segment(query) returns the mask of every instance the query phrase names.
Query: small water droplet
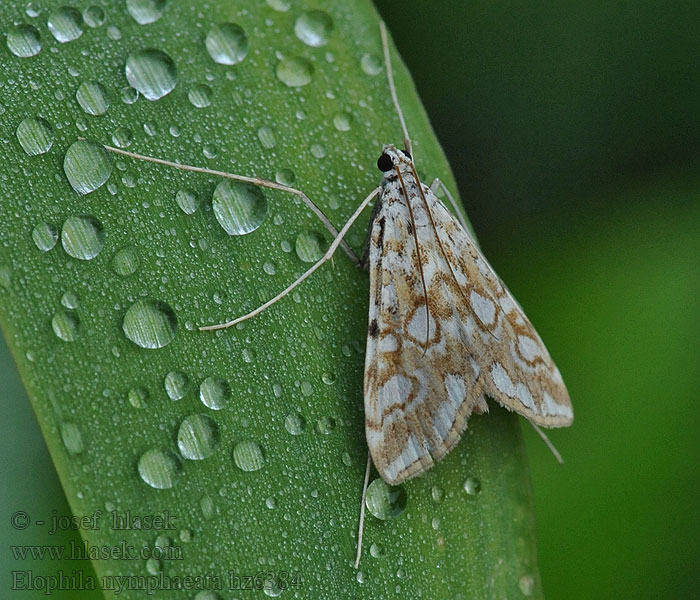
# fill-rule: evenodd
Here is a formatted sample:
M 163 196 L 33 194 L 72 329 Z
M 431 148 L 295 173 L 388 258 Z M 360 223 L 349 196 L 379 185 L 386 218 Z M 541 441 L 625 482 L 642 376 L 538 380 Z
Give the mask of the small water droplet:
M 534 590 L 535 585 L 535 581 L 532 575 L 527 574 L 519 577 L 519 587 L 524 596 L 531 596 Z
M 205 519 L 209 520 L 213 518 L 216 514 L 216 507 L 213 500 L 210 496 L 205 496 L 200 499 L 200 506 L 203 515 Z
M 166 0 L 127 0 L 126 4 L 127 10 L 133 19 L 139 24 L 144 25 L 152 23 L 158 20 L 162 15 L 166 7 Z
M 86 81 L 80 85 L 76 93 L 76 98 L 81 107 L 86 113 L 95 116 L 103 115 L 109 107 L 109 101 L 106 90 L 103 85 L 95 81 Z
M 444 497 L 444 490 L 438 486 L 432 486 L 431 491 L 431 496 L 434 502 L 439 503 L 443 501 Z
M 362 585 L 365 581 L 365 576 L 363 572 L 364 571 L 358 570 L 355 575 L 356 581 Z
M 55 245 L 58 239 L 58 232 L 57 228 L 50 224 L 45 222 L 42 222 L 35 226 L 32 233 L 32 237 L 38 249 L 43 252 L 46 252 L 52 249 Z
M 102 26 L 106 21 L 106 13 L 101 7 L 93 5 L 86 8 L 83 12 L 83 20 L 88 26 L 92 28 L 96 28 Z
M 177 73 L 175 65 L 171 58 L 165 53 L 156 49 L 148 48 L 130 54 L 127 59 L 125 69 L 126 77 L 130 85 L 144 95 L 148 100 L 155 101 L 170 93 L 175 88 L 177 81 Z
M 480 492 L 481 488 L 481 484 L 480 480 L 475 477 L 469 477 L 464 481 L 463 487 L 466 493 L 470 495 L 476 495 Z
M 291 5 L 291 0 L 267 0 L 267 4 L 274 10 L 280 12 L 284 12 L 288 11 Z
M 265 580 L 263 586 L 263 592 L 266 596 L 271 597 L 279 597 L 282 593 L 283 589 L 278 583 L 274 577 L 269 576 Z
M 210 376 L 203 381 L 200 386 L 200 400 L 204 405 L 213 410 L 221 410 L 227 404 L 230 399 L 231 393 L 230 385 L 225 379 L 214 376 Z
M 265 462 L 262 450 L 258 444 L 253 441 L 242 441 L 237 443 L 233 450 L 233 458 L 236 465 L 242 470 L 248 472 L 256 471 L 262 468 Z
M 133 135 L 132 130 L 128 128 L 123 126 L 119 126 L 112 134 L 112 140 L 115 146 L 122 148 L 128 148 L 131 144 L 133 139 Z
M 190 89 L 188 93 L 188 98 L 193 106 L 197 108 L 205 108 L 210 106 L 213 93 L 211 88 L 205 84 L 197 84 Z
M 325 147 L 322 144 L 315 143 L 310 146 L 310 151 L 313 156 L 318 159 L 324 158 L 327 154 Z
M 36 156 L 48 152 L 52 146 L 54 139 L 54 134 L 51 126 L 45 119 L 30 117 L 23 120 L 17 128 L 16 135 L 19 142 L 26 154 L 30 156 Z
M 307 45 L 313 47 L 320 47 L 327 44 L 330 33 L 333 28 L 333 22 L 330 16 L 325 12 L 318 10 L 311 10 L 301 15 L 297 20 L 294 28 L 297 38 Z
M 264 126 L 258 129 L 257 134 L 259 140 L 264 148 L 268 149 L 272 149 L 276 145 L 276 141 L 275 137 L 274 132 L 271 128 Z
M 181 424 L 178 431 L 177 438 L 178 447 L 183 457 L 190 460 L 202 460 L 212 455 L 215 451 L 219 442 L 219 432 L 218 427 L 215 421 L 207 415 L 197 414 L 193 414 L 185 418 Z
M 137 100 L 139 96 L 139 91 L 130 86 L 126 86 L 122 88 L 120 95 L 122 102 L 128 105 L 134 104 Z
M 127 246 L 116 252 L 111 263 L 113 269 L 115 273 L 123 277 L 129 276 L 133 274 L 138 270 L 140 263 L 140 257 L 135 247 Z
M 191 530 L 185 528 L 180 531 L 179 536 L 180 541 L 187 543 L 189 543 L 192 539 L 193 535 Z
M 305 428 L 305 421 L 302 415 L 295 413 L 290 413 L 285 419 L 284 425 L 287 431 L 292 435 L 300 435 L 304 432 Z
M 62 422 L 59 426 L 62 440 L 65 447 L 69 454 L 74 455 L 81 454 L 84 450 L 84 445 L 81 432 L 77 425 L 72 422 Z
M 7 265 L 0 265 L 0 286 L 1 286 L 8 291 L 11 291 L 12 287 L 12 273 L 11 268 Z
M 34 27 L 27 24 L 20 24 L 12 28 L 7 35 L 6 43 L 9 50 L 16 56 L 22 58 L 26 58 L 34 56 L 40 52 L 41 48 L 40 32 Z
M 371 482 L 367 489 L 366 502 L 367 509 L 377 518 L 383 520 L 387 520 L 395 518 L 404 512 L 406 506 L 407 496 L 403 486 L 390 486 L 380 478 L 378 478 Z
M 277 500 L 273 497 L 268 497 L 265 502 L 266 502 L 266 507 L 271 510 L 274 510 L 277 506 Z
M 101 187 L 108 179 L 112 170 L 112 162 L 107 152 L 102 145 L 96 142 L 87 140 L 80 140 L 73 143 L 66 152 L 64 160 L 64 171 L 70 184 L 79 195 L 85 195 Z
M 62 310 L 55 313 L 52 319 L 52 328 L 56 336 L 60 339 L 66 342 L 73 342 L 77 338 L 79 323 L 77 316 L 72 313 Z
M 188 189 L 181 189 L 176 194 L 175 198 L 178 205 L 185 214 L 190 215 L 194 213 L 199 206 L 199 200 L 194 192 Z
M 361 67 L 364 72 L 369 75 L 374 76 L 378 74 L 383 71 L 384 66 L 382 60 L 376 56 L 372 54 L 364 54 L 361 59 Z
M 313 73 L 313 65 L 307 60 L 300 57 L 290 57 L 279 62 L 276 68 L 276 75 L 280 81 L 289 87 L 300 87 L 306 85 L 311 82 Z
M 297 255 L 302 262 L 314 263 L 321 259 L 327 250 L 328 246 L 322 235 L 314 231 L 309 232 L 303 232 L 298 235 L 295 242 L 295 250 Z
M 237 24 L 231 23 L 213 25 L 206 36 L 205 43 L 206 48 L 210 56 L 216 63 L 226 65 L 234 65 L 240 63 L 246 56 L 248 52 L 248 39 L 245 30 Z
M 70 310 L 76 310 L 79 305 L 79 300 L 78 296 L 74 293 L 67 290 L 62 296 L 60 302 L 64 307 Z
M 212 205 L 217 220 L 223 229 L 230 235 L 244 235 L 256 230 L 262 223 L 267 212 L 267 202 L 260 188 L 246 183 L 223 181 L 216 186 L 213 196 Z
M 385 554 L 385 550 L 383 545 L 379 543 L 373 543 L 370 547 L 370 555 L 375 558 L 379 558 L 383 556 Z
M 126 312 L 123 319 L 122 328 L 127 338 L 140 347 L 148 349 L 154 349 L 161 348 L 169 344 L 175 337 L 177 330 L 177 320 L 173 309 L 164 302 L 148 299 L 141 299 L 132 304 Z
M 151 449 L 144 453 L 139 460 L 138 465 L 138 471 L 143 481 L 150 486 L 157 489 L 168 489 L 173 487 L 177 482 L 182 472 L 182 466 L 178 457 L 172 451 Z
M 37 4 L 33 2 L 29 2 L 25 9 L 27 16 L 34 18 L 38 17 L 41 13 L 41 9 Z
M 147 389 L 143 386 L 139 386 L 130 389 L 127 394 L 127 398 L 132 407 L 139 409 L 146 408 L 148 401 L 149 397 L 149 393 Z
M 335 427 L 335 421 L 333 418 L 324 416 L 317 420 L 317 429 L 321 434 L 325 435 L 329 435 Z
M 79 38 L 83 34 L 82 22 L 82 16 L 78 10 L 69 6 L 62 6 L 51 13 L 48 20 L 48 26 L 49 30 L 57 41 L 61 43 L 66 43 Z
M 341 456 L 341 460 L 345 466 L 352 466 L 353 462 L 352 458 L 349 452 L 345 451 L 346 452 L 343 452 Z
M 275 178 L 278 183 L 288 186 L 292 186 L 295 180 L 295 174 L 293 170 L 286 168 L 284 168 L 277 171 L 275 175 Z
M 189 388 L 189 379 L 184 373 L 176 371 L 172 371 L 166 374 L 164 381 L 164 388 L 169 398 L 174 401 L 180 400 L 187 395 Z
M 352 119 L 350 115 L 346 113 L 340 113 L 335 116 L 333 120 L 334 127 L 339 131 L 345 132 L 351 130 Z
M 90 260 L 97 256 L 101 251 L 104 245 L 105 239 L 105 234 L 102 224 L 94 217 L 90 215 L 81 215 L 68 217 L 62 226 L 61 239 L 62 245 L 67 254 L 79 260 Z
M 160 560 L 153 557 L 146 559 L 146 571 L 151 575 L 158 575 L 162 570 L 162 565 Z

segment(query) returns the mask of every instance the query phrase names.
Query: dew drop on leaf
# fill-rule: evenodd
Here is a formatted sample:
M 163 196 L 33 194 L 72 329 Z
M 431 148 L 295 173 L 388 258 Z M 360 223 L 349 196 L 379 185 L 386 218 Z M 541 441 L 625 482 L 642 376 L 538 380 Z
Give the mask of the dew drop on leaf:
M 66 152 L 64 160 L 64 171 L 70 184 L 78 194 L 85 195 L 101 187 L 108 179 L 112 170 L 112 162 L 106 151 L 102 145 L 93 141 L 85 140 L 80 140 L 73 143 Z
M 313 47 L 320 47 L 327 44 L 330 32 L 333 28 L 333 22 L 330 16 L 326 12 L 319 10 L 312 10 L 303 14 L 297 19 L 294 29 L 297 38 L 307 45 Z
M 56 336 L 60 339 L 66 342 L 73 342 L 77 338 L 79 324 L 78 317 L 71 313 L 62 310 L 55 313 L 52 319 L 52 328 Z
M 307 60 L 300 57 L 293 57 L 284 59 L 277 64 L 276 71 L 276 75 L 280 81 L 289 87 L 301 87 L 310 83 L 313 75 L 313 65 Z
M 8 49 L 16 56 L 22 58 L 26 58 L 34 56 L 40 52 L 41 48 L 41 42 L 39 30 L 29 24 L 19 24 L 14 27 L 8 32 L 6 41 Z
M 178 206 L 185 214 L 190 215 L 194 213 L 199 206 L 199 200 L 194 192 L 188 189 L 181 189 L 176 194 L 175 199 Z
M 189 388 L 189 380 L 186 374 L 178 371 L 171 371 L 165 376 L 164 383 L 164 388 L 169 398 L 174 401 L 182 399 L 187 395 Z
M 225 379 L 215 376 L 210 376 L 203 381 L 200 386 L 200 400 L 204 405 L 213 410 L 221 410 L 228 402 L 231 395 L 231 391 L 229 383 Z
M 104 245 L 105 239 L 105 234 L 102 224 L 94 217 L 90 215 L 69 216 L 62 226 L 61 239 L 62 245 L 67 254 L 79 260 L 90 260 L 96 257 L 101 251 Z
M 250 233 L 258 228 L 262 223 L 267 212 L 267 202 L 260 188 L 249 184 L 236 182 L 222 181 L 216 187 L 213 195 L 212 204 L 216 219 L 224 230 L 230 235 L 242 235 Z
M 48 20 L 48 29 L 56 40 L 61 43 L 66 43 L 77 39 L 83 34 L 83 20 L 79 11 L 73 7 L 67 6 L 62 6 L 51 13 Z
M 105 11 L 100 6 L 93 5 L 86 8 L 83 12 L 83 20 L 88 26 L 92 28 L 96 28 L 102 26 L 106 21 L 106 15 Z
M 291 413 L 285 418 L 285 422 L 284 422 L 286 430 L 292 435 L 296 436 L 302 434 L 305 428 L 305 421 L 303 417 L 298 413 Z
M 171 92 L 175 88 L 177 81 L 177 72 L 173 60 L 165 53 L 156 49 L 148 48 L 130 54 L 127 59 L 125 69 L 126 77 L 130 85 L 149 100 L 154 101 L 159 99 Z
M 65 421 L 65 422 L 60 423 L 59 427 L 62 441 L 69 454 L 74 455 L 81 454 L 84 450 L 84 445 L 81 432 L 77 425 L 72 422 Z
M 211 101 L 213 93 L 211 87 L 205 84 L 197 84 L 188 91 L 188 98 L 193 106 L 197 108 L 205 108 L 211 105 Z
M 52 249 L 55 245 L 58 239 L 58 232 L 57 228 L 50 224 L 43 221 L 35 226 L 32 233 L 32 238 L 38 249 L 43 252 L 46 252 Z
M 179 428 L 177 436 L 177 441 L 178 447 L 183 457 L 190 460 L 202 460 L 212 455 L 215 451 L 219 442 L 219 433 L 217 424 L 212 418 L 206 415 L 198 414 L 194 414 L 186 417 L 182 422 Z
M 253 441 L 248 440 L 237 443 L 233 450 L 233 458 L 237 467 L 244 471 L 249 472 L 260 470 L 264 465 L 265 460 L 262 450 L 258 444 Z
M 126 0 L 126 4 L 127 10 L 133 19 L 139 24 L 144 25 L 152 23 L 158 20 L 162 15 L 166 7 L 166 0 Z
M 481 488 L 481 484 L 480 480 L 475 477 L 468 477 L 465 481 L 463 485 L 464 490 L 467 494 L 472 495 L 476 495 L 480 492 Z
M 208 52 L 211 57 L 216 63 L 226 65 L 234 65 L 239 63 L 244 60 L 248 52 L 248 39 L 245 30 L 237 24 L 231 23 L 225 23 L 212 26 L 207 35 L 205 41 L 205 45 Z
M 295 250 L 298 257 L 302 262 L 314 263 L 321 259 L 328 247 L 322 235 L 314 231 L 309 232 L 303 232 L 298 235 L 295 242 Z
M 406 508 L 407 496 L 403 486 L 390 486 L 380 478 L 378 478 L 371 482 L 367 489 L 366 504 L 368 510 L 377 518 L 383 520 L 387 520 L 395 518 L 402 514 Z
M 27 155 L 32 156 L 43 154 L 49 151 L 52 146 L 54 139 L 53 129 L 47 121 L 41 118 L 30 117 L 23 120 L 17 127 L 16 134 L 18 141 Z
M 139 409 L 146 408 L 148 402 L 149 396 L 149 392 L 145 387 L 141 386 L 137 386 L 130 389 L 127 394 L 127 398 L 132 407 Z
M 161 348 L 169 344 L 174 338 L 177 331 L 177 320 L 173 309 L 164 302 L 150 299 L 141 299 L 132 304 L 126 312 L 122 324 L 122 328 L 127 338 L 142 348 L 151 349 Z
M 139 460 L 138 465 L 138 471 L 141 478 L 145 483 L 154 488 L 159 489 L 168 489 L 173 487 L 177 482 L 182 472 L 182 468 L 181 461 L 172 451 L 152 449 L 144 453 Z
M 76 98 L 81 107 L 87 114 L 95 116 L 103 115 L 109 107 L 109 102 L 106 91 L 103 85 L 96 81 L 86 81 L 80 85 L 76 93 Z
M 140 259 L 137 249 L 131 246 L 127 246 L 117 251 L 114 256 L 111 263 L 113 271 L 118 275 L 124 277 L 130 276 L 138 270 L 140 263 Z

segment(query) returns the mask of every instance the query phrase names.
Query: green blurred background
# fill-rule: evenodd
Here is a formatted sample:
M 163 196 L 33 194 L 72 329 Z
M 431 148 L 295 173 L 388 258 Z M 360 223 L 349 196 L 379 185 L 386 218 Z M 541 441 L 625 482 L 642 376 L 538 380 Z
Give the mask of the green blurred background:
M 528 3 L 381 0 L 378 4 L 411 71 L 457 178 L 467 209 L 486 254 L 526 309 L 564 374 L 577 412 L 574 427 L 550 434 L 567 462 L 559 467 L 535 434 L 524 426 L 530 455 L 536 507 L 540 572 L 547 598 L 697 598 L 700 593 L 700 535 L 698 437 L 694 431 L 700 412 L 700 131 L 700 5 L 696 2 L 609 1 Z M 3 461 L 2 473 L 2 505 L 35 512 L 57 508 L 62 491 L 3 341 L 0 351 L 0 389 L 5 403 L 17 408 L 2 422 L 1 453 L 19 462 Z M 43 559 L 35 567 L 48 573 L 62 568 Z M 69 592 L 66 598 L 88 597 Z

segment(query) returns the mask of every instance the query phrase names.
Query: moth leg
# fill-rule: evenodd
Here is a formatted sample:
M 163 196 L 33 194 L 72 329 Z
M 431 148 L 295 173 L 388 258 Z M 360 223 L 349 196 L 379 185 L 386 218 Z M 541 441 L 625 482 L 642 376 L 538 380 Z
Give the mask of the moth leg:
M 227 322 L 219 324 L 199 327 L 200 330 L 214 330 L 227 328 L 253 317 L 260 313 L 287 295 L 294 289 L 310 276 L 321 266 L 332 257 L 336 249 L 341 245 L 343 238 L 352 225 L 366 207 L 383 188 L 377 187 L 364 199 L 339 232 L 337 236 L 328 249 L 324 256 L 284 290 L 277 295 L 254 310 L 242 316 Z
M 529 422 L 547 446 L 552 453 L 559 464 L 563 464 L 563 459 L 560 454 L 556 448 L 539 426 L 535 423 L 529 419 Z
M 361 505 L 358 532 L 357 552 L 354 568 L 358 569 L 362 551 L 362 545 L 364 525 L 365 515 L 366 496 L 369 482 L 369 478 L 372 461 L 371 460 L 371 455 L 368 450 L 367 464 L 366 468 L 361 499 Z
M 216 176 L 252 184 L 261 187 L 283 191 L 295 195 L 301 199 L 304 203 L 324 225 L 334 238 L 338 238 L 339 233 L 321 209 L 302 191 L 283 184 L 257 177 L 239 175 L 206 168 L 186 165 L 126 151 L 103 144 L 105 149 L 113 153 L 136 159 L 154 163 L 186 171 Z M 346 242 L 341 240 L 340 245 L 349 257 L 359 266 L 360 260 Z
M 457 218 L 464 229 L 467 230 L 467 225 L 462 212 L 463 209 L 459 206 L 457 202 L 443 182 L 439 178 L 435 178 L 429 187 L 434 194 L 439 188 L 445 193 Z

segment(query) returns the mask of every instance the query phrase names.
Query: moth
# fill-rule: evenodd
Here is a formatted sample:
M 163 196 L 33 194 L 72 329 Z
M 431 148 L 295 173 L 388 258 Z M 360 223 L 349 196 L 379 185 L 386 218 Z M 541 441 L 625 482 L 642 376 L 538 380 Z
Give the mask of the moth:
M 223 329 L 255 316 L 291 292 L 333 256 L 339 246 L 354 260 L 369 269 L 370 293 L 364 384 L 365 429 L 369 453 L 362 496 L 356 568 L 361 554 L 365 499 L 372 462 L 385 481 L 393 486 L 427 471 L 458 443 L 471 414 L 488 412 L 487 397 L 526 418 L 559 457 L 539 427 L 565 427 L 573 422 L 573 407 L 560 373 L 526 315 L 480 251 L 447 188 L 437 178 L 430 187 L 420 181 L 413 161 L 410 139 L 394 85 L 386 29 L 382 22 L 380 29 L 389 89 L 404 134 L 404 150 L 385 144 L 376 165 L 383 174 L 381 184 L 364 199 L 339 232 L 302 191 L 272 181 L 179 164 L 104 146 L 112 152 L 185 170 L 211 174 L 296 194 L 321 220 L 335 238 L 322 258 L 278 295 L 247 314 L 224 323 L 199 328 L 203 330 Z M 363 258 L 358 259 L 343 239 L 352 224 L 376 197 Z M 458 216 L 454 216 L 437 196 L 436 190 L 442 188 Z

